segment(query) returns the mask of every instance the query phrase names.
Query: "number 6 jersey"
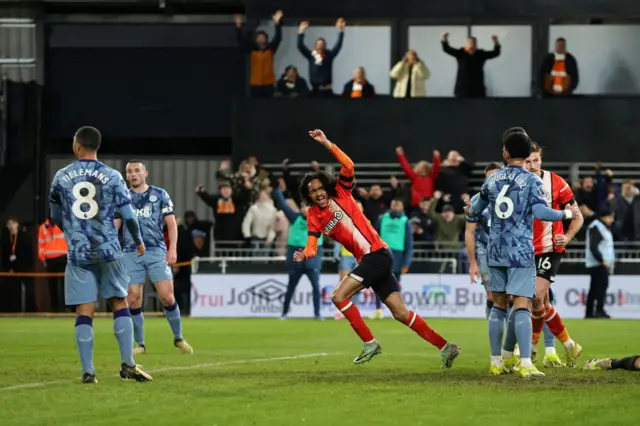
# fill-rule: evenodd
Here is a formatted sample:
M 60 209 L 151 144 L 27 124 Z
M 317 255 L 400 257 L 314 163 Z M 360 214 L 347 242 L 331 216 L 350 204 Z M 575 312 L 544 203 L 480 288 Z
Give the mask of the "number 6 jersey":
M 533 240 L 533 205 L 540 204 L 546 206 L 547 203 L 542 180 L 534 174 L 519 166 L 508 165 L 485 180 L 480 193 L 480 198 L 489 202 L 489 210 L 491 214 L 491 223 L 488 246 L 488 266 L 518 268 L 535 267 Z
M 108 262 L 123 257 L 114 221 L 116 210 L 132 203 L 129 192 L 121 173 L 96 160 L 78 160 L 57 172 L 52 182 L 49 201 L 60 206 L 62 212 L 63 230 L 69 248 L 68 255 L 69 262 L 76 265 Z

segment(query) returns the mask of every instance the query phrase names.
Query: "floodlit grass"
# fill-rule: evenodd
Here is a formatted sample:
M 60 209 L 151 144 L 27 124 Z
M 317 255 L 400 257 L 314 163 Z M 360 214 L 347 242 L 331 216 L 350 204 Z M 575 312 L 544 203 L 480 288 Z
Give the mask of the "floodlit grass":
M 485 320 L 430 320 L 430 325 L 451 341 L 461 345 L 463 353 L 451 370 L 441 371 L 437 351 L 404 326 L 390 320 L 369 323 L 382 345 L 384 353 L 368 364 L 356 366 L 351 363 L 362 347 L 346 321 L 331 321 L 259 319 L 187 319 L 184 323 L 185 338 L 193 345 L 196 354 L 186 357 L 173 347 L 170 329 L 163 318 L 146 319 L 147 353 L 136 360 L 155 376 L 152 383 L 121 382 L 118 376 L 120 357 L 109 319 L 95 319 L 95 362 L 99 384 L 90 386 L 79 383 L 81 374 L 75 343 L 72 319 L 0 319 L 0 420 L 0 425 L 173 425 L 324 425 L 537 425 L 640 425 L 640 372 L 587 372 L 576 369 L 545 370 L 546 378 L 488 377 L 488 344 Z M 639 352 L 640 321 L 566 321 L 571 334 L 585 349 L 580 365 L 589 358 L 610 355 L 624 356 Z

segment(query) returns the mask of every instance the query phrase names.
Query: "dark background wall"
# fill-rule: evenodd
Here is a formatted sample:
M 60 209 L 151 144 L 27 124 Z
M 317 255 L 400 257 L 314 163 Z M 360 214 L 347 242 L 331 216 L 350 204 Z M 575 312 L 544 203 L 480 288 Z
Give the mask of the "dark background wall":
M 129 151 L 143 140 L 148 142 L 144 152 L 149 152 L 149 141 L 154 141 L 155 152 L 162 151 L 162 141 L 189 141 L 192 149 L 217 139 L 228 141 L 231 130 L 232 98 L 243 94 L 245 79 L 245 57 L 238 49 L 234 28 L 230 25 L 106 24 L 53 24 L 48 27 L 45 114 L 49 138 L 55 141 L 50 152 L 65 152 L 68 148 L 68 141 L 78 127 L 89 124 L 99 128 L 110 143 L 104 146 L 108 152 Z
M 636 112 L 640 107 L 640 98 L 595 98 L 562 99 L 484 99 L 480 100 L 426 99 L 320 100 L 236 100 L 233 140 L 234 158 L 238 160 L 249 155 L 257 155 L 265 162 L 279 162 L 286 157 L 305 162 L 321 152 L 314 152 L 306 133 L 309 129 L 321 128 L 359 162 L 387 162 L 393 160 L 395 146 L 404 145 L 410 155 L 428 157 L 433 149 L 457 149 L 475 160 L 496 160 L 501 158 L 500 136 L 508 127 L 519 126 L 526 128 L 530 135 L 545 147 L 545 159 L 552 161 L 637 161 L 640 150 L 640 123 Z

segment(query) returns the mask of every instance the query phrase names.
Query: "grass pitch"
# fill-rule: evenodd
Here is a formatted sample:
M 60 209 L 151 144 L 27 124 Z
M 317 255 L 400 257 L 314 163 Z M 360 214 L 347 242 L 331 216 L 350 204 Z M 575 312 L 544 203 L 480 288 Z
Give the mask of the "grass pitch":
M 50 425 L 120 425 L 124 424 L 188 426 L 265 425 L 408 425 L 542 425 L 550 422 L 563 425 L 640 425 L 640 372 L 587 372 L 576 369 L 545 370 L 546 378 L 489 377 L 487 328 L 485 320 L 427 320 L 439 333 L 462 347 L 462 354 L 451 370 L 441 371 L 438 352 L 403 325 L 390 320 L 369 323 L 382 345 L 384 353 L 368 364 L 356 366 L 351 363 L 362 345 L 346 321 L 186 319 L 183 334 L 196 350 L 193 356 L 182 355 L 173 346 L 168 323 L 162 318 L 146 319 L 147 353 L 136 360 L 154 375 L 154 382 L 143 384 L 119 381 L 119 355 L 110 319 L 95 319 L 95 361 L 99 384 L 83 386 L 75 344 L 73 319 L 4 319 L 0 320 L 0 426 Z M 640 321 L 567 321 L 571 336 L 585 348 L 580 367 L 587 358 L 616 355 L 625 356 L 640 352 Z M 559 344 L 558 353 L 565 353 Z

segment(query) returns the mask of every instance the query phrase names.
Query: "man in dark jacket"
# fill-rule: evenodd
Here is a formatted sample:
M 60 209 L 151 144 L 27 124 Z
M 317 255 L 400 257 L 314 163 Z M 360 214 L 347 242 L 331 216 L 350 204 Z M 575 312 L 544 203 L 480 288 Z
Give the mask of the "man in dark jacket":
M 540 71 L 541 94 L 546 97 L 571 95 L 577 87 L 579 82 L 578 67 L 575 57 L 566 51 L 566 41 L 563 37 L 556 39 L 555 51 L 545 56 Z
M 473 168 L 473 164 L 465 160 L 458 151 L 453 150 L 448 153 L 446 158 L 441 167 L 436 183 L 436 188 L 444 194 L 450 196 L 450 200 L 444 201 L 453 205 L 455 213 L 462 213 L 464 206 L 464 200 L 469 198 L 469 181 Z
M 242 239 L 241 229 L 241 225 L 249 203 L 250 191 L 247 190 L 234 192 L 231 186 L 228 182 L 221 182 L 218 194 L 213 195 L 207 192 L 202 184 L 196 188 L 196 194 L 209 206 L 213 209 L 215 219 L 214 236 L 215 242 L 228 241 L 237 241 Z
M 275 78 L 274 67 L 274 57 L 282 38 L 282 32 L 280 22 L 283 15 L 283 11 L 277 11 L 272 18 L 275 24 L 275 38 L 271 42 L 265 31 L 257 31 L 255 43 L 243 35 L 242 26 L 242 18 L 239 14 L 234 17 L 234 22 L 236 26 L 238 41 L 243 53 L 250 54 L 251 62 L 250 85 L 250 97 L 272 97 L 274 93 Z
M 2 272 L 25 273 L 33 272 L 35 261 L 35 257 L 33 251 L 33 245 L 32 236 L 22 228 L 16 218 L 9 218 L 6 225 L 8 231 L 2 233 L 2 237 L 0 245 Z M 0 282 L 3 287 L 2 297 L 0 297 L 0 312 L 21 312 L 21 295 L 23 285 L 26 293 L 25 301 L 26 303 L 25 310 L 28 312 L 35 312 L 35 299 L 33 278 L 23 277 L 5 277 Z
M 357 67 L 354 72 L 354 78 L 345 84 L 343 91 L 343 97 L 354 98 L 370 98 L 375 97 L 376 93 L 373 85 L 368 82 L 365 77 L 365 71 L 363 67 Z
M 332 69 L 333 61 L 341 49 L 344 37 L 344 31 L 346 23 L 343 18 L 339 18 L 336 22 L 336 26 L 339 31 L 338 39 L 332 50 L 326 50 L 326 42 L 324 38 L 318 38 L 315 43 L 315 47 L 312 52 L 304 43 L 305 30 L 310 26 L 308 21 L 300 22 L 297 46 L 302 55 L 309 61 L 309 81 L 312 87 L 313 95 L 320 97 L 333 95 L 332 78 Z
M 474 37 L 469 37 L 464 48 L 455 49 L 450 46 L 448 40 L 449 33 L 444 33 L 442 39 L 442 47 L 444 52 L 456 58 L 458 64 L 458 68 L 454 96 L 471 98 L 486 97 L 486 90 L 484 82 L 484 65 L 487 60 L 495 58 L 500 55 L 501 47 L 497 36 L 492 36 L 495 48 L 491 51 L 486 51 L 481 49 L 477 49 L 477 39 Z

